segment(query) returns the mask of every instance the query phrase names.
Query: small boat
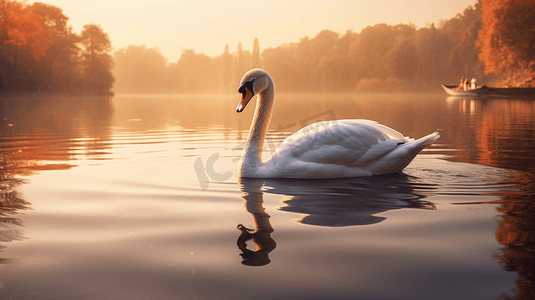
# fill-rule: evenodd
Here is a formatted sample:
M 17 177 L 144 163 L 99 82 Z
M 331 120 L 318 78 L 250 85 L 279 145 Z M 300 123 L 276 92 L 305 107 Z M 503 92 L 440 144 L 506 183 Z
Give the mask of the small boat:
M 463 90 L 458 90 L 457 88 L 458 86 L 449 85 L 445 85 L 441 84 L 442 88 L 446 91 L 446 93 L 452 96 L 470 96 L 474 97 L 485 96 L 508 97 L 522 97 L 520 98 L 528 97 L 530 98 L 535 97 L 535 88 L 495 88 L 484 86 L 475 89 Z
M 454 96 L 479 96 L 486 95 L 488 92 L 488 88 L 485 86 L 480 87 L 475 89 L 465 90 L 458 90 L 457 88 L 458 86 L 449 85 L 445 85 L 441 84 L 442 88 L 444 89 L 447 94 Z

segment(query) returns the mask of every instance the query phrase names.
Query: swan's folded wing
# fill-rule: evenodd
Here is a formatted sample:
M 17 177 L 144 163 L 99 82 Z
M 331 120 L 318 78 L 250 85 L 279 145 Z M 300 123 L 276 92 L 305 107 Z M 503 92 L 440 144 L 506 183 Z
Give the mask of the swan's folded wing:
M 392 138 L 374 124 L 370 124 L 353 120 L 340 120 L 338 121 L 328 121 L 315 123 L 303 128 L 287 138 L 280 146 L 274 154 L 274 156 L 281 155 L 288 155 L 298 160 L 305 162 L 328 164 L 335 164 L 349 166 L 360 166 L 372 161 L 394 149 L 400 143 L 404 142 L 397 138 Z
M 395 138 L 400 140 L 406 142 L 413 140 L 413 139 L 404 136 L 399 132 L 391 128 L 374 121 L 362 119 L 356 119 L 354 120 L 341 120 L 341 122 L 344 122 L 349 124 L 356 123 L 364 123 L 372 126 L 376 128 L 382 132 L 386 135 L 390 136 L 391 138 Z

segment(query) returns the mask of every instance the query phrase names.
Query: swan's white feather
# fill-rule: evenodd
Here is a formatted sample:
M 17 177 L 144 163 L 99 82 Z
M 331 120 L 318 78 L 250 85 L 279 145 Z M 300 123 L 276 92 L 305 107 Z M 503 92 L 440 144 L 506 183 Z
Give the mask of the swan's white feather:
M 266 162 L 262 164 L 259 153 L 262 144 L 259 140 L 263 140 L 268 123 L 264 117 L 269 118 L 274 95 L 274 86 L 268 86 L 264 98 L 259 100 L 249 139 L 240 163 L 240 176 L 244 177 L 265 178 L 329 178 L 366 176 L 401 172 L 422 149 L 434 142 L 440 135 L 436 132 L 417 140 L 405 137 L 397 131 L 374 121 L 366 120 L 341 120 L 318 122 L 305 127 L 286 138 Z M 252 70 L 245 75 L 242 82 L 260 77 L 268 77 L 267 71 L 259 70 Z M 262 114 L 265 110 L 270 112 Z
M 387 135 L 371 125 L 355 120 L 340 120 L 338 121 L 331 121 L 319 122 L 308 126 L 298 131 L 286 139 L 276 151 L 273 156 L 281 155 L 284 152 L 296 159 L 306 162 L 312 162 L 330 164 L 337 164 L 355 166 L 364 164 L 382 155 L 396 147 L 402 141 L 398 139 L 392 139 Z
M 259 167 L 252 177 L 267 178 L 325 178 L 366 176 L 399 172 L 408 164 L 422 148 L 433 142 L 427 142 L 425 146 L 419 147 L 421 143 L 410 141 L 398 132 L 392 129 L 373 121 L 363 120 L 336 120 L 316 123 L 303 128 L 285 139 L 269 159 Z M 433 134 L 425 139 L 435 141 L 439 134 Z

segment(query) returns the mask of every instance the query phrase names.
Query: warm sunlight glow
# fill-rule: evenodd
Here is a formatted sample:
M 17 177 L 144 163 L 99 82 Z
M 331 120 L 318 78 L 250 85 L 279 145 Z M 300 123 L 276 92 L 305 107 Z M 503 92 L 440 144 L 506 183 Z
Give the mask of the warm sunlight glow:
M 157 0 L 151 1 L 133 0 L 129 1 L 119 0 L 43 0 L 42 2 L 60 7 L 69 20 L 75 32 L 80 32 L 84 24 L 90 23 L 99 24 L 108 32 L 113 45 L 117 49 L 132 45 L 145 45 L 150 48 L 157 47 L 170 62 L 176 62 L 184 49 L 191 49 L 210 56 L 220 55 L 227 43 L 233 50 L 239 42 L 243 43 L 245 50 L 251 50 L 255 38 L 259 39 L 262 49 L 298 41 L 305 36 L 312 37 L 322 30 L 326 29 L 342 33 L 348 30 L 359 32 L 367 26 L 383 23 L 394 25 L 401 23 L 411 23 L 419 27 L 449 19 L 461 12 L 467 7 L 474 4 L 476 0 L 446 0 L 428 1 L 420 0 L 398 1 L 394 0 L 378 1 L 359 0 L 355 1 L 336 0 L 332 1 L 291 1 L 275 0 L 267 2 L 261 7 L 236 0 L 222 1 L 211 0 L 193 1 L 175 1 Z
M 535 0 L 263 0 L 0 0 L 0 299 L 62 300 L 161 299 L 434 299 L 533 299 L 535 282 L 535 72 Z

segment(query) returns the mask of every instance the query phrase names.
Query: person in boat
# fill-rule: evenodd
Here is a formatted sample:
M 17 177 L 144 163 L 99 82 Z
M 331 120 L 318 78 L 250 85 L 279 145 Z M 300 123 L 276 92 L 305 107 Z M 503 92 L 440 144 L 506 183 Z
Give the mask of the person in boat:
M 468 80 L 469 79 L 465 78 L 463 84 L 463 90 L 466 91 L 467 91 L 469 87 L 468 84 Z
M 460 83 L 458 87 L 457 86 L 457 90 L 464 90 L 463 86 L 464 82 L 464 76 L 461 76 Z
M 476 78 L 472 78 L 471 81 L 471 89 L 476 89 L 477 87 L 477 85 Z

